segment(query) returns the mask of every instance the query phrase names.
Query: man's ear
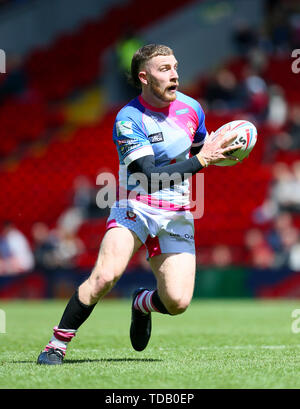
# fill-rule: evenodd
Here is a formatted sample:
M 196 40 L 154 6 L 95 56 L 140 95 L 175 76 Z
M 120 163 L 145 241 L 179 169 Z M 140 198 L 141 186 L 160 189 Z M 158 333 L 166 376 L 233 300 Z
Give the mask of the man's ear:
M 142 85 L 147 85 L 148 83 L 148 81 L 146 71 L 140 71 L 138 75 L 138 76 L 140 80 Z

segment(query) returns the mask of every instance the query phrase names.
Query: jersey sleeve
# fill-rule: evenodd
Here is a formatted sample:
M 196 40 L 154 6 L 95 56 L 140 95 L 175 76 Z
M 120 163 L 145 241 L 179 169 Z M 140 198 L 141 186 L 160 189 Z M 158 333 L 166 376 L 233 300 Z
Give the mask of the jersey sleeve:
M 120 163 L 123 163 L 128 166 L 131 162 L 137 159 L 147 155 L 154 155 L 154 153 L 151 144 L 146 135 L 143 129 L 142 119 L 138 117 L 133 119 L 132 116 L 124 113 L 119 113 L 116 118 L 113 130 L 113 140 L 117 148 L 118 153 L 120 161 Z
M 194 138 L 192 145 L 192 147 L 198 147 L 203 145 L 207 132 L 205 124 L 205 115 L 200 105 L 201 104 L 197 104 L 196 110 L 198 117 L 199 121 L 199 125 L 195 133 Z

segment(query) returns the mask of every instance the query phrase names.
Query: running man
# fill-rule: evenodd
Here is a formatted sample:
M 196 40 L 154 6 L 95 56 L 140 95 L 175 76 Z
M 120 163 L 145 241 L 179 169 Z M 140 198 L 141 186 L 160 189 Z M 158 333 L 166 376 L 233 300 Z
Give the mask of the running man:
M 205 127 L 205 116 L 198 102 L 178 91 L 178 63 L 171 48 L 163 45 L 150 44 L 142 47 L 133 56 L 131 70 L 132 81 L 141 91 L 140 95 L 128 103 L 117 115 L 113 131 L 113 139 L 117 149 L 120 163 L 119 182 L 119 198 L 112 208 L 107 223 L 107 230 L 100 247 L 98 258 L 89 278 L 81 284 L 69 301 L 58 325 L 54 327 L 52 338 L 40 354 L 37 363 L 50 365 L 61 364 L 65 355 L 67 347 L 79 328 L 90 315 L 98 301 L 108 293 L 123 273 L 132 257 L 142 245 L 146 246 L 148 259 L 157 281 L 157 288 L 153 290 L 138 288 L 132 296 L 130 337 L 133 348 L 138 351 L 145 350 L 151 335 L 151 312 L 173 315 L 182 314 L 189 305 L 193 295 L 196 268 L 193 218 L 189 208 L 189 177 L 207 167 L 225 158 L 227 153 L 233 150 L 230 145 L 236 136 L 227 128 L 216 138 L 213 133 L 208 134 Z M 237 145 L 234 149 L 238 149 L 242 145 Z

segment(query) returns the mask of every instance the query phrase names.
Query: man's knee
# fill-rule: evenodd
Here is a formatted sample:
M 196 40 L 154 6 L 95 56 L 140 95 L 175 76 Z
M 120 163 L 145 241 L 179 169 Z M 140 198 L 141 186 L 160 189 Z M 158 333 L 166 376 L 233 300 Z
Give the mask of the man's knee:
M 89 279 L 91 287 L 92 295 L 95 298 L 99 298 L 104 295 L 111 290 L 121 275 L 116 270 L 112 269 L 108 269 L 104 270 L 96 266 L 93 271 Z
M 170 315 L 178 315 L 184 313 L 188 307 L 190 303 L 190 299 L 179 298 L 179 299 L 170 298 L 164 302 L 164 304 Z

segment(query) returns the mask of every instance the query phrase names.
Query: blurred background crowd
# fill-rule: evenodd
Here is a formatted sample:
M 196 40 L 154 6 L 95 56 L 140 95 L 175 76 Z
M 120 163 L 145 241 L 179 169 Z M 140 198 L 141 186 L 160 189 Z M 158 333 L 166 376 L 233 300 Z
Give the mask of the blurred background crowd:
M 65 297 L 74 292 L 74 287 L 86 277 L 95 262 L 109 209 L 100 209 L 96 200 L 100 187 L 96 177 L 103 172 L 118 173 L 118 158 L 112 140 L 112 128 L 116 112 L 137 93 L 125 80 L 134 51 L 145 43 L 158 42 L 172 46 L 180 65 L 181 90 L 200 101 L 206 115 L 206 126 L 209 133 L 230 120 L 246 119 L 254 123 L 258 130 L 258 141 L 251 155 L 244 163 L 228 168 L 210 167 L 205 172 L 205 209 L 203 218 L 195 221 L 197 261 L 196 297 L 300 297 L 300 74 L 293 69 L 292 51 L 300 48 L 300 3 L 296 0 L 224 0 L 153 1 L 149 11 L 136 0 L 89 2 L 84 16 L 73 7 L 74 21 L 63 24 L 71 5 L 68 0 L 60 3 L 0 0 L 0 20 L 6 22 L 6 30 L 0 31 L 0 48 L 6 52 L 6 72 L 0 75 L 0 298 L 33 297 Z M 142 249 L 132 261 L 110 296 L 128 296 L 137 281 L 144 285 L 155 286 L 146 258 Z M 37 30 L 43 30 L 41 26 L 51 8 L 51 17 L 57 20 L 40 39 L 33 33 L 21 32 L 23 23 L 28 30 L 28 22 L 33 16 L 38 19 Z M 11 30 L 16 37 L 5 42 L 1 38 Z M 18 25 L 22 39 L 18 46 Z

